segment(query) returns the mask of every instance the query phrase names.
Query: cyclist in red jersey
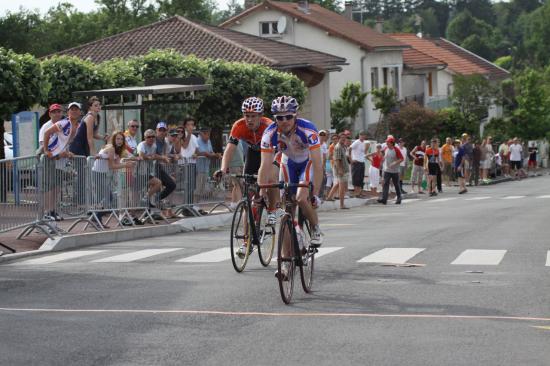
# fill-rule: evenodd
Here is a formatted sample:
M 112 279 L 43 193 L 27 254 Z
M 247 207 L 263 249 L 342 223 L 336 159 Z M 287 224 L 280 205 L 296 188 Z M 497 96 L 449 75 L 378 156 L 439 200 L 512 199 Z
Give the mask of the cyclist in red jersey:
M 223 154 L 220 170 L 214 173 L 215 177 L 219 178 L 224 174 L 229 173 L 229 166 L 240 140 L 242 140 L 247 143 L 248 147 L 245 159 L 244 174 L 257 174 L 261 163 L 260 145 L 263 134 L 267 127 L 274 122 L 270 119 L 263 116 L 264 106 L 262 99 L 255 97 L 250 97 L 243 101 L 241 109 L 244 117 L 236 121 L 233 125 L 230 134 L 228 143 Z M 272 210 L 268 210 L 268 225 L 276 225 L 277 216 L 276 212 Z M 278 203 L 278 191 L 270 188 L 269 193 L 270 199 Z M 279 153 L 273 163 L 278 167 L 280 162 L 280 155 Z

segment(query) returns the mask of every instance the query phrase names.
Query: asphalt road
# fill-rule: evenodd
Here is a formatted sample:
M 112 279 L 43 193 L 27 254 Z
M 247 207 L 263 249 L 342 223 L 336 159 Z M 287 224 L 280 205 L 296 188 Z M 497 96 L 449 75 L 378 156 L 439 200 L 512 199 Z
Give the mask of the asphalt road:
M 236 274 L 227 258 L 228 250 L 215 251 L 228 245 L 228 228 L 84 248 L 71 252 L 24 259 L 14 263 L 0 265 L 0 365 L 354 365 L 550 365 L 550 175 L 527 180 L 473 188 L 463 197 L 452 188 L 435 198 L 404 201 L 403 205 L 377 205 L 321 214 L 321 222 L 325 235 L 324 252 L 317 260 L 313 295 L 304 294 L 297 282 L 292 306 L 282 304 L 272 266 L 265 270 L 254 256 L 244 273 Z

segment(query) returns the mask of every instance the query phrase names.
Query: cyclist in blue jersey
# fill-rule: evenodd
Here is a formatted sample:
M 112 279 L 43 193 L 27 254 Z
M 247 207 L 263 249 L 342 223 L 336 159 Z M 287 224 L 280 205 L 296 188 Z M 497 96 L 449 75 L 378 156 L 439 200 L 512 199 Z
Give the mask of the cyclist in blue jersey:
M 295 98 L 288 96 L 281 96 L 272 101 L 271 111 L 276 122 L 270 125 L 264 132 L 261 143 L 261 163 L 259 171 L 259 184 L 275 183 L 271 181 L 274 155 L 276 150 L 282 152 L 279 179 L 291 183 L 313 183 L 313 200 L 309 200 L 309 190 L 305 188 L 298 188 L 296 192 L 296 199 L 300 208 L 312 226 L 311 245 L 318 248 L 322 243 L 322 233 L 319 226 L 318 216 L 315 210 L 320 204 L 319 193 L 322 187 L 323 173 L 321 150 L 321 146 L 316 126 L 310 121 L 297 117 L 298 104 Z M 270 206 L 273 200 L 269 199 Z

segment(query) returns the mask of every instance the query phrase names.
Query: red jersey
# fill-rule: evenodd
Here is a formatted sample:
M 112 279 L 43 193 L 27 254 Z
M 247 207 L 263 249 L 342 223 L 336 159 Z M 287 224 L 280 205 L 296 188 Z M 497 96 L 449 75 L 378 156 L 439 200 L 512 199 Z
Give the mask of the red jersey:
M 273 123 L 273 121 L 266 117 L 261 117 L 259 126 L 254 132 L 247 127 L 246 120 L 242 118 L 235 122 L 232 127 L 229 138 L 229 142 L 237 145 L 239 142 L 239 140 L 244 140 L 249 146 L 252 150 L 259 151 L 260 143 L 264 132 L 267 127 Z
M 371 166 L 373 166 L 375 168 L 380 169 L 381 167 L 382 160 L 382 156 L 376 154 L 371 156 L 372 161 Z
M 429 163 L 438 163 L 439 161 L 439 149 L 432 149 L 431 147 L 427 147 L 425 151 L 425 154 L 427 158 Z

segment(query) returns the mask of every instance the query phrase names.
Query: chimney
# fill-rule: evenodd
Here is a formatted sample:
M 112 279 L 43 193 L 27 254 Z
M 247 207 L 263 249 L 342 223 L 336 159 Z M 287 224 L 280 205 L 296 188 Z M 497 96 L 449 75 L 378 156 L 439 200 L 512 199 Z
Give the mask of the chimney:
M 351 20 L 353 20 L 353 16 L 352 12 L 353 6 L 353 2 L 351 1 L 346 1 L 344 4 L 344 13 L 343 15 L 347 18 Z
M 245 0 L 244 3 L 244 8 L 247 9 L 248 9 L 256 5 L 256 0 Z
M 376 19 L 375 30 L 379 33 L 383 33 L 383 25 L 384 21 L 382 17 L 378 16 Z
M 310 13 L 309 9 L 309 5 L 308 0 L 300 0 L 297 2 L 298 8 L 298 10 L 306 14 L 308 14 Z

